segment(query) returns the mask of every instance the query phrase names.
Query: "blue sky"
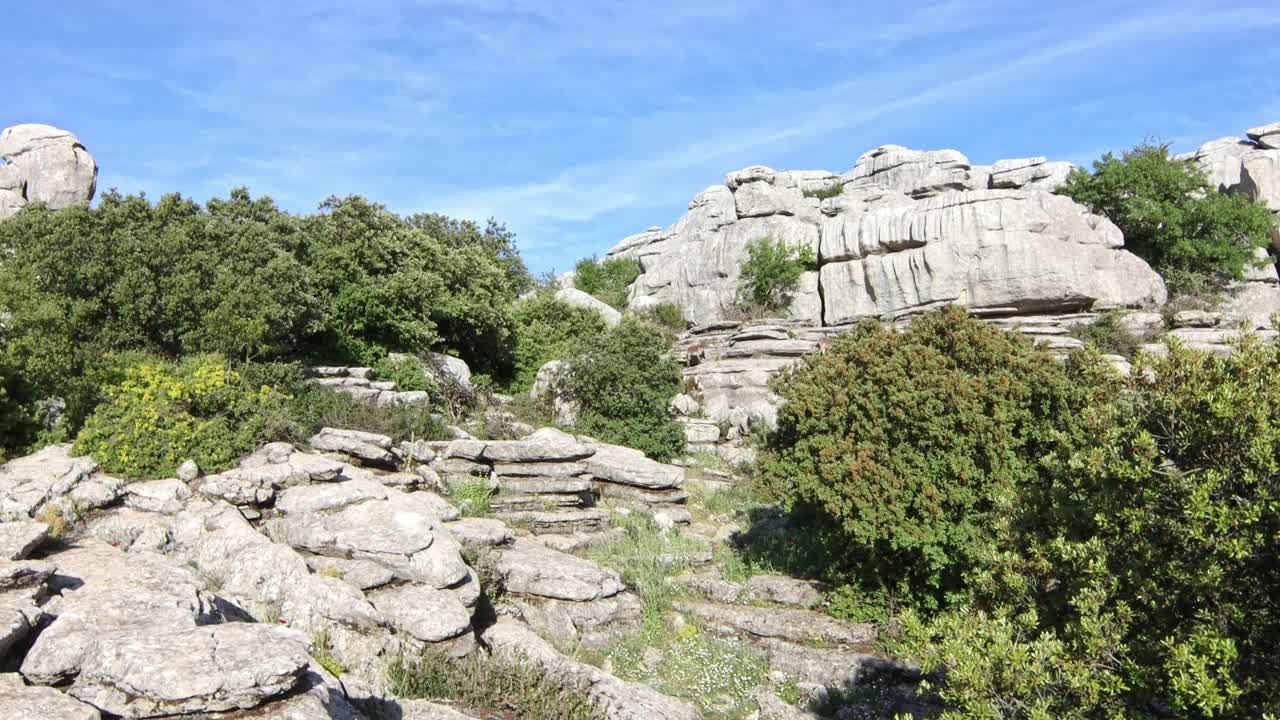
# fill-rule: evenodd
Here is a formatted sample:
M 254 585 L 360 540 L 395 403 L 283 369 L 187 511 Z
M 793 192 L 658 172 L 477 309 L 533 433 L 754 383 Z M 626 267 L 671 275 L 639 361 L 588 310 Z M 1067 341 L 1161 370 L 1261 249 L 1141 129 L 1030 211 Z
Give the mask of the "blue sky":
M 522 252 L 535 271 L 568 269 L 578 257 L 603 253 L 626 234 L 675 221 L 695 193 L 736 168 L 756 163 L 791 169 L 847 169 L 864 150 L 889 142 L 920 148 L 958 148 L 977 163 L 1036 154 L 1081 162 L 1155 136 L 1183 149 L 1280 118 L 1280 16 L 1272 2 L 832 2 L 613 0 L 358 2 L 12 2 L 2 14 L 0 126 L 39 121 L 75 131 L 100 163 L 99 187 L 157 195 L 174 190 L 202 201 L 242 184 L 296 212 L 312 211 L 327 194 L 362 193 L 402 212 L 429 210 L 478 219 L 494 216 L 516 232 Z

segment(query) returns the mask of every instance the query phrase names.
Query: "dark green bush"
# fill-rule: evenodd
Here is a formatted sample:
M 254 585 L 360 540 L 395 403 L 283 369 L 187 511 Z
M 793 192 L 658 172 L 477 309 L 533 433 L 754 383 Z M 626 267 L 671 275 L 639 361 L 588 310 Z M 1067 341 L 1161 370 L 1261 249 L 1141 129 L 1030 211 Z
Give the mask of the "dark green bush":
M 136 478 L 171 476 L 178 464 L 190 457 L 205 471 L 217 471 L 234 465 L 241 455 L 250 451 L 264 438 L 267 427 L 266 417 L 281 408 L 287 397 L 270 386 L 249 387 L 222 358 L 199 355 L 174 363 L 154 359 L 120 368 L 119 381 L 105 386 L 107 400 L 90 415 L 76 439 L 74 452 L 91 455 L 106 471 Z
M 0 224 L 0 316 L 6 316 L 1 363 L 22 378 L 21 405 L 56 396 L 67 399 L 67 425 L 73 432 L 104 395 L 91 378 L 108 371 L 102 359 L 128 350 L 170 357 L 216 352 L 230 359 L 286 359 L 371 364 L 393 351 L 418 353 L 449 348 L 478 371 L 505 377 L 511 373 L 509 304 L 532 281 L 515 251 L 510 232 L 491 222 L 486 228 L 438 215 L 399 216 L 360 197 L 327 200 L 319 213 L 298 217 L 278 210 L 269 198 L 251 198 L 245 189 L 201 206 L 174 193 L 152 204 L 144 197 L 105 193 L 96 208 L 49 209 L 33 205 Z
M 806 358 L 797 369 L 774 380 L 773 388 L 785 401 L 779 415 L 779 426 L 759 459 L 757 480 L 764 491 L 793 509 L 813 516 L 812 532 L 826 541 L 831 579 L 858 583 L 866 592 L 881 593 L 904 605 L 933 608 L 963 599 L 967 577 L 999 543 L 1004 522 L 1021 487 L 1039 478 L 1041 456 L 1050 448 L 1061 418 L 1071 416 L 1078 401 L 1062 367 L 1020 335 L 996 329 L 953 307 L 917 318 L 903 333 L 870 321 L 839 337 L 827 352 Z
M 372 364 L 372 368 L 379 380 L 385 380 L 395 382 L 399 391 L 415 391 L 438 392 L 438 388 L 427 373 L 426 369 L 422 361 L 415 356 L 406 354 L 395 354 L 379 359 Z
M 1123 153 L 1120 159 L 1109 153 L 1093 164 L 1093 173 L 1077 167 L 1059 192 L 1110 218 L 1124 233 L 1125 247 L 1146 260 L 1159 272 L 1181 271 L 1208 277 L 1218 281 L 1241 280 L 1246 269 L 1256 264 L 1254 251 L 1267 245 L 1275 220 L 1267 209 L 1238 194 L 1218 194 L 1194 163 L 1169 157 L 1168 146 L 1144 144 Z
M 642 269 L 638 260 L 627 257 L 608 258 L 598 261 L 593 257 L 581 259 L 575 267 L 574 283 L 576 288 L 589 294 L 619 310 L 625 308 L 627 301 L 627 288 L 641 274 Z
M 673 332 L 682 332 L 689 326 L 683 314 L 683 311 L 680 306 L 674 303 L 661 303 L 644 309 L 637 314 L 643 318 L 659 325 Z
M 1280 651 L 1273 640 L 1280 632 L 1280 501 L 1280 348 L 1247 339 L 1231 358 L 1218 358 L 1174 344 L 1165 358 L 1140 354 L 1128 381 L 1085 371 L 1079 381 L 1107 386 L 1081 414 L 1080 433 L 1093 441 L 1065 443 L 1054 450 L 1041 480 L 1021 494 L 1010 538 L 984 571 L 974 575 L 971 605 L 926 621 L 909 614 L 903 619 L 906 653 L 918 659 L 926 671 L 946 670 L 939 692 L 954 708 L 945 718 L 995 717 L 1020 718 L 1265 718 L 1280 705 Z
M 746 247 L 747 256 L 740 264 L 741 274 L 738 300 L 740 304 L 753 306 L 767 312 L 781 310 L 788 306 L 803 271 L 814 269 L 817 259 L 813 249 L 807 246 L 798 248 L 791 247 L 780 239 L 765 237 L 751 241 Z
M 653 458 L 665 461 L 683 452 L 685 441 L 683 429 L 673 418 L 669 403 L 678 392 L 681 380 L 681 370 L 669 356 L 672 338 L 665 330 L 635 317 L 625 317 L 620 324 L 606 333 L 580 341 L 569 356 L 564 391 L 579 407 L 577 430 L 607 442 L 624 445 L 641 450 Z
M 515 394 L 524 394 L 532 386 L 538 370 L 549 360 L 563 359 L 575 344 L 604 334 L 606 326 L 599 313 L 589 308 L 571 305 L 554 299 L 551 293 L 542 292 L 515 305 L 512 310 L 515 370 L 509 389 Z
M 1075 326 L 1071 332 L 1072 336 L 1096 348 L 1103 353 L 1121 355 L 1127 358 L 1132 356 L 1143 342 L 1121 324 L 1122 311 L 1110 311 L 1102 314 L 1093 324 Z
M 845 187 L 843 183 L 836 181 L 824 187 L 813 189 L 806 189 L 801 192 L 803 196 L 809 198 L 813 198 L 821 200 L 839 196 L 843 193 Z

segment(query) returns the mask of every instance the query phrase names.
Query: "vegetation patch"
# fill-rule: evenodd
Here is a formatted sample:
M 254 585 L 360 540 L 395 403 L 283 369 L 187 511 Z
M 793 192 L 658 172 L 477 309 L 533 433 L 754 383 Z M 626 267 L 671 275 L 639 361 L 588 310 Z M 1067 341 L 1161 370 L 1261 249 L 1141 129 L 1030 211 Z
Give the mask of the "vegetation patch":
M 607 258 L 601 261 L 593 257 L 580 260 L 574 268 L 574 283 L 576 288 L 617 309 L 624 309 L 627 302 L 627 287 L 638 278 L 642 271 L 639 261 L 634 258 L 624 257 Z
M 755 308 L 765 313 L 776 312 L 784 309 L 789 305 L 802 273 L 816 268 L 817 258 L 813 249 L 807 246 L 796 248 L 779 239 L 764 237 L 749 242 L 746 248 L 747 256 L 740 264 L 739 304 L 747 308 Z
M 603 720 L 603 715 L 594 709 L 584 691 L 554 682 L 538 665 L 524 658 L 507 659 L 485 656 L 477 652 L 456 660 L 436 651 L 427 650 L 419 656 L 394 658 L 387 667 L 388 687 L 395 696 L 413 699 L 426 699 L 455 703 L 464 709 L 485 712 L 511 713 L 514 717 L 544 720 Z M 361 708 L 375 717 L 386 717 L 377 701 L 373 701 Z
M 514 329 L 514 374 L 508 388 L 514 394 L 522 395 L 527 393 L 534 383 L 538 370 L 548 361 L 565 358 L 575 345 L 603 335 L 607 328 L 599 313 L 592 309 L 573 305 L 554 299 L 552 292 L 544 291 L 515 305 L 512 314 Z
M 1128 358 L 1134 355 L 1142 343 L 1141 339 L 1128 330 L 1122 323 L 1123 311 L 1112 310 L 1104 313 L 1093 323 L 1074 326 L 1071 331 L 1072 336 L 1106 354 L 1120 355 Z
M 1210 185 L 1202 171 L 1190 161 L 1171 158 L 1168 144 L 1143 144 L 1124 152 L 1119 158 L 1109 153 L 1093 163 L 1093 173 L 1083 168 L 1075 168 L 1059 192 L 1111 219 L 1124 233 L 1125 247 L 1150 263 L 1160 274 L 1203 279 L 1218 284 L 1243 279 L 1246 269 L 1271 261 L 1256 259 L 1256 250 L 1266 247 L 1276 222 L 1269 210 L 1242 195 L 1220 193 Z
M 839 181 L 835 181 L 828 185 L 818 188 L 809 188 L 802 190 L 802 195 L 807 198 L 813 198 L 821 200 L 832 198 L 843 194 L 845 185 Z
M 682 371 L 669 356 L 672 339 L 668 331 L 635 317 L 625 317 L 618 325 L 602 335 L 587 338 L 577 344 L 569 356 L 563 391 L 579 407 L 576 430 L 603 441 L 639 449 L 654 459 L 666 461 L 682 453 L 685 445 L 684 429 L 675 420 L 669 402 L 679 389 Z

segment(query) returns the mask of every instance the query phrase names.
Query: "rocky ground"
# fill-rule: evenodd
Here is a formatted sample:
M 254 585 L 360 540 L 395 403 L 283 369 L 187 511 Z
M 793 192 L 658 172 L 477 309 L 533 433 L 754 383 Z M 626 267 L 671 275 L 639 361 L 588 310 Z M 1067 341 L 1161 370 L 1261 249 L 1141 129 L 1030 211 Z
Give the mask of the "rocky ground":
M 733 489 L 731 472 L 655 463 L 636 451 L 543 427 L 517 440 L 392 443 L 390 438 L 353 429 L 324 429 L 304 447 L 268 444 L 223 473 L 204 474 L 187 462 L 169 479 L 130 482 L 101 473 L 91 458 L 71 456 L 68 445 L 51 446 L 0 467 L 0 697 L 9 717 L 415 718 L 490 718 L 487 709 L 396 695 L 388 664 L 405 659 L 493 658 L 532 664 L 550 681 L 583 694 L 601 718 L 793 717 L 801 694 L 820 696 L 886 670 L 909 681 L 910 671 L 875 653 L 875 627 L 841 622 L 819 612 L 824 587 L 783 576 L 720 577 L 716 555 L 733 552 L 734 516 L 714 493 Z M 718 663 L 746 667 L 745 681 L 715 677 Z M 709 695 L 673 679 L 672 668 L 695 675 Z

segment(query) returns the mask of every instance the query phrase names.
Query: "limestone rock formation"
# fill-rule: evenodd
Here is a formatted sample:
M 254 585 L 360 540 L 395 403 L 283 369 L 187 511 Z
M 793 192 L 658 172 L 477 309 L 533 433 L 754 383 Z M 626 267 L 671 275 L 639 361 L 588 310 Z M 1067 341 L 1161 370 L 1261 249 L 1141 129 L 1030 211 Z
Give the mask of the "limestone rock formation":
M 999 161 L 990 167 L 975 167 L 958 150 L 920 151 L 889 145 L 864 153 L 849 172 L 779 171 L 759 165 L 729 173 L 724 183 L 697 194 L 684 217 L 666 230 L 652 229 L 621 241 L 609 255 L 635 257 L 644 270 L 629 292 L 633 308 L 674 301 L 695 325 L 732 317 L 738 296 L 740 268 L 749 242 L 769 236 L 795 248 L 808 247 L 818 258 L 818 265 L 802 275 L 788 305 L 788 317 L 814 325 L 844 325 L 865 317 L 896 317 L 955 302 L 992 315 L 1158 305 L 1167 298 L 1162 279 L 1142 261 L 1122 249 L 1123 238 L 1116 226 L 1064 197 L 1051 195 L 1073 168 L 1070 163 L 1050 162 L 1041 157 Z
M 38 124 L 22 124 L 0 130 L 0 203 L 0 219 L 12 215 L 28 203 L 39 202 L 55 209 L 88 204 L 92 199 L 96 188 L 97 164 L 73 133 L 50 126 Z

